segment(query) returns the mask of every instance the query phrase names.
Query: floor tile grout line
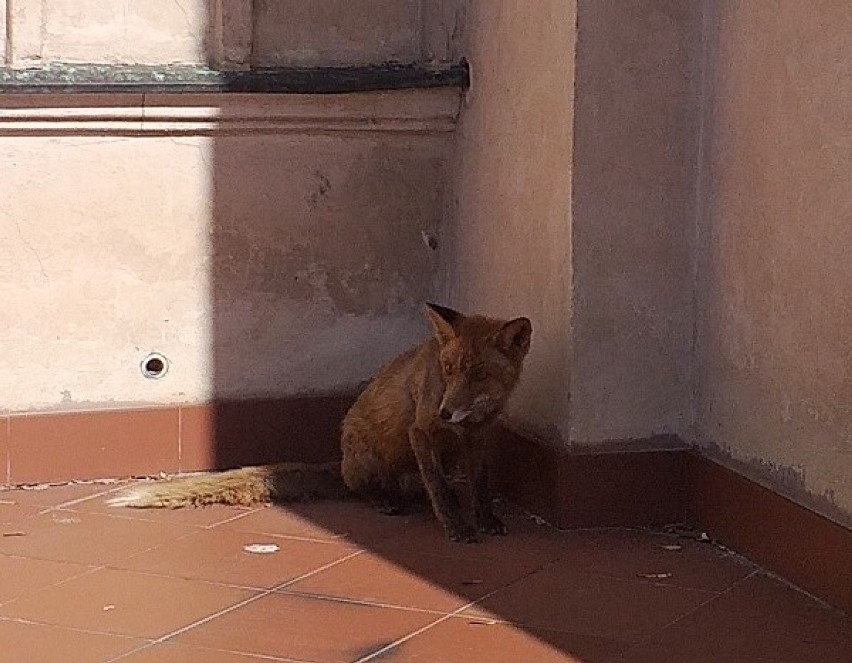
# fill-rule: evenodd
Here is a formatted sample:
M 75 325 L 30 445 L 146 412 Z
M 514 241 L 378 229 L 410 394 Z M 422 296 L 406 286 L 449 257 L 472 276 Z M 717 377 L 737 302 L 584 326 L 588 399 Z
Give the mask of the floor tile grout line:
M 228 523 L 237 521 L 255 513 L 259 512 L 265 508 L 263 505 L 250 508 L 217 522 L 200 526 L 203 529 L 211 530 Z
M 344 536 L 332 538 L 321 538 L 302 536 L 291 534 L 285 534 L 266 532 L 254 530 L 235 530 L 244 533 L 259 536 L 264 536 L 279 539 L 283 539 L 325 544 L 330 543 L 344 543 L 351 541 Z M 241 519 L 241 517 L 236 517 L 211 526 L 208 529 L 215 529 L 220 526 Z
M 375 659 L 383 656 L 392 650 L 402 645 L 415 637 L 452 618 L 456 614 L 455 610 L 453 613 L 445 614 L 437 619 L 383 647 L 372 653 L 355 661 L 355 663 L 366 663 Z M 466 609 L 466 605 L 458 610 Z
M 257 653 L 251 652 L 247 652 L 219 647 L 210 647 L 198 645 L 193 645 L 192 648 L 207 652 L 214 652 L 231 654 L 256 659 L 263 661 L 272 661 L 275 663 L 314 663 L 310 661 Z M 171 645 L 167 643 L 158 643 L 164 646 L 171 646 L 176 647 L 181 645 Z
M 812 601 L 818 603 L 821 607 L 842 615 L 847 618 L 852 619 L 852 615 L 833 605 L 824 599 L 812 594 L 806 590 L 787 579 L 775 573 L 768 569 L 758 566 L 757 570 L 763 575 L 784 585 L 789 589 L 799 594 L 803 595 Z
M 151 639 L 143 636 L 137 636 L 97 630 L 65 625 L 56 624 L 18 617 L 6 616 L 0 616 L 0 621 L 43 627 L 53 628 L 92 635 L 107 636 L 128 640 L 142 641 L 146 641 L 146 646 L 152 643 Z
M 129 571 L 132 569 L 124 569 L 113 565 L 121 561 L 128 560 L 137 556 L 151 552 L 170 543 L 178 541 L 192 535 L 194 532 L 189 532 L 168 541 L 159 543 L 152 546 L 135 552 L 125 557 L 117 557 L 101 563 L 92 563 L 80 562 L 72 560 L 41 557 L 30 555 L 18 555 L 18 556 L 40 561 L 74 564 L 117 570 L 122 570 Z
M 557 563 L 560 559 L 558 559 L 547 562 L 514 580 L 491 591 L 478 599 L 471 601 L 455 610 L 401 638 L 358 660 L 354 663 L 366 663 L 384 655 L 390 651 L 419 635 L 444 622 L 460 615 L 465 611 L 498 593 L 529 577 L 542 571 L 546 568 Z
M 126 482 L 122 482 L 117 485 L 115 485 L 108 489 L 91 495 L 78 498 L 58 504 L 55 508 L 66 508 L 113 493 L 122 489 L 127 485 Z
M 583 575 L 606 580 L 614 580 L 619 582 L 634 583 L 649 586 L 668 588 L 717 596 L 725 590 L 714 590 L 678 584 L 662 582 L 656 582 L 653 580 L 640 577 L 624 577 L 619 575 L 615 575 L 600 573 L 593 571 L 586 571 Z M 735 581 L 737 582 L 745 578 L 745 576 Z
M 103 564 L 102 566 L 111 570 L 115 570 L 127 572 L 140 572 L 118 566 L 116 565 L 147 554 L 169 545 L 179 542 L 197 535 L 204 528 L 192 527 L 191 531 L 179 535 L 166 541 L 161 542 L 152 546 L 138 551 L 128 556 L 114 559 Z M 184 578 L 187 580 L 199 580 L 205 582 L 209 582 L 202 579 L 198 579 Z M 175 578 L 179 576 L 170 576 L 164 573 L 163 577 L 170 577 Z M 153 573 L 149 573 L 149 575 L 158 575 Z M 212 583 L 216 585 L 222 583 Z
M 108 565 L 78 565 L 90 567 L 85 570 L 46 586 L 37 589 L 24 595 L 16 596 L 6 601 L 0 601 L 0 610 L 16 602 L 20 599 L 38 594 L 47 590 L 56 588 L 90 574 L 104 570 L 109 570 L 132 574 L 164 579 L 190 581 L 221 588 L 246 591 L 255 593 L 266 592 L 277 592 L 284 596 L 308 596 L 313 598 L 344 602 L 360 603 L 377 607 L 384 607 L 413 612 L 422 612 L 434 614 L 444 614 L 443 611 L 382 604 L 315 595 L 302 592 L 285 591 L 282 586 L 291 581 L 296 582 L 297 578 L 279 583 L 273 588 L 261 587 L 214 581 L 201 578 L 192 578 L 140 570 L 130 569 Z M 14 620 L 29 621 L 22 618 L 0 614 L 0 620 Z M 7 555 L 3 554 L 2 557 L 26 560 L 35 559 L 18 555 Z M 32 622 L 44 625 L 71 628 L 48 622 Z M 91 631 L 99 634 L 112 635 L 112 633 L 104 631 Z M 77 564 L 76 562 L 63 562 L 69 564 Z M 41 561 L 54 561 L 52 560 L 37 560 Z M 138 637 L 136 636 L 122 636 L 126 637 Z
M 90 567 L 80 572 L 51 584 L 37 589 L 4 602 L 0 602 L 0 609 L 4 609 L 23 599 L 38 595 L 48 590 L 56 588 L 86 576 L 107 568 L 102 565 L 87 565 L 79 564 L 80 565 Z M 21 557 L 24 559 L 38 559 L 38 561 L 44 561 L 55 562 L 55 560 L 46 560 L 29 557 Z M 58 562 L 68 564 L 78 564 L 77 562 Z
M 203 527 L 193 527 L 192 531 L 183 534 L 127 556 L 105 562 L 102 566 L 107 569 L 125 572 L 129 572 L 147 575 L 155 577 L 179 579 L 206 583 L 213 585 L 253 591 L 274 591 L 278 586 L 273 588 L 248 586 L 234 583 L 221 582 L 202 578 L 189 577 L 136 569 L 126 567 L 121 564 L 150 553 L 159 549 L 198 535 L 200 531 L 210 531 Z M 303 540 L 312 543 L 338 543 L 334 541 L 323 541 Z M 362 549 L 356 549 L 356 552 L 366 552 Z
M 125 484 L 114 486 L 106 490 L 89 495 L 46 507 L 38 511 L 37 515 L 43 515 L 55 511 L 69 508 L 82 503 L 104 496 L 121 489 Z M 68 484 L 63 484 L 61 487 L 68 485 L 90 485 L 85 483 L 79 484 L 70 483 Z
M 114 663 L 140 651 L 168 641 L 186 632 L 268 596 L 289 585 L 326 570 L 364 553 L 364 550 L 357 550 L 352 553 L 297 577 L 281 583 L 272 588 L 260 591 L 256 594 L 187 625 L 173 631 L 144 646 L 110 659 L 104 663 Z
M 634 643 L 618 656 L 623 656 L 629 652 L 644 644 L 647 644 L 652 638 L 697 612 L 708 605 L 731 592 L 735 588 L 760 573 L 760 568 L 755 568 L 750 573 L 734 582 L 725 589 L 697 605 L 690 610 L 680 615 L 668 623 L 654 630 Z
M 145 575 L 153 577 L 175 579 L 198 582 L 215 586 L 259 592 L 272 591 L 285 586 L 290 582 L 301 580 L 302 576 L 283 581 L 272 588 L 238 584 L 194 577 L 190 577 L 124 567 L 124 563 L 162 548 L 197 535 L 205 528 L 192 526 L 191 531 L 180 534 L 173 538 L 135 552 L 127 556 L 115 558 L 101 563 L 90 563 L 39 557 L 12 553 L 0 553 L 0 557 L 8 557 L 18 559 L 63 564 L 70 564 L 87 567 L 85 570 L 61 580 L 56 583 L 40 588 L 32 593 L 37 593 L 64 584 L 89 573 L 102 570 L 108 570 Z M 6 605 L 22 597 L 16 597 L 5 602 L 0 602 L 0 606 Z M 338 543 L 335 541 L 320 541 L 306 540 L 307 542 L 326 543 Z M 365 552 L 359 548 L 356 552 Z
M 103 487 L 102 491 L 93 493 L 69 500 L 65 502 L 46 504 L 35 504 L 31 506 L 41 506 L 47 508 L 58 508 L 93 499 L 125 488 L 133 483 L 135 479 L 119 478 L 106 478 L 89 480 L 84 479 L 41 483 L 28 483 L 0 485 L 0 494 L 12 495 L 21 494 L 48 493 L 52 490 L 79 486 L 86 487 Z
M 308 598 L 320 601 L 326 601 L 332 603 L 342 603 L 347 604 L 398 610 L 403 611 L 439 615 L 445 615 L 449 613 L 446 610 L 423 608 L 386 603 L 364 599 L 355 599 L 348 597 L 342 597 L 326 595 L 317 593 L 280 590 L 275 590 L 278 595 L 299 598 Z
M 195 583 L 199 583 L 216 587 L 254 592 L 263 592 L 269 588 L 210 580 L 202 578 L 184 576 L 122 567 L 118 566 L 108 565 L 102 568 L 123 573 L 145 576 L 152 578 L 177 580 Z
M 381 656 L 432 628 L 453 618 L 462 616 L 465 611 L 485 601 L 494 595 L 558 563 L 562 558 L 557 558 L 547 562 L 514 580 L 459 608 L 372 653 L 356 661 L 356 663 L 366 663 Z M 680 588 L 712 594 L 708 599 L 700 604 L 696 609 L 711 602 L 727 591 L 754 574 L 758 570 L 754 570 L 748 575 L 734 583 L 722 593 L 709 592 L 705 590 L 696 590 L 692 588 Z M 495 621 L 509 625 L 523 627 L 523 625 L 512 622 L 505 622 L 501 620 Z M 622 580 L 628 582 L 633 581 L 601 576 L 610 579 Z M 680 619 L 693 611 L 677 618 Z M 632 648 L 636 645 L 631 645 L 626 651 Z M 645 584 L 660 584 L 649 582 Z
M 214 528 L 218 525 L 240 518 L 255 512 L 257 510 L 251 510 L 244 514 L 237 514 L 222 521 L 204 525 L 188 523 L 171 523 L 155 516 L 146 517 L 138 514 L 147 510 L 145 509 L 134 509 L 126 508 L 103 512 L 99 511 L 88 511 L 76 509 L 65 505 L 61 505 L 56 507 L 52 507 L 39 514 L 58 511 L 65 511 L 71 513 L 93 516 L 100 516 L 125 521 L 132 521 L 150 523 L 155 523 L 165 525 L 174 524 L 184 526 L 193 530 L 209 529 Z M 148 511 L 157 512 L 163 512 L 163 509 L 151 509 Z M 124 515 L 132 512 L 134 515 Z
M 101 570 L 114 570 L 128 572 L 132 572 L 132 569 L 126 569 L 115 565 L 119 563 L 133 558 L 137 556 L 149 553 L 171 543 L 179 541 L 189 537 L 197 533 L 197 527 L 192 531 L 176 536 L 176 537 L 135 552 L 128 556 L 113 559 L 100 563 L 87 563 L 64 559 L 60 560 L 29 555 L 14 555 L 17 557 L 28 559 L 58 563 L 74 564 L 92 567 L 87 571 L 65 579 L 51 586 L 52 587 L 58 586 L 89 573 Z M 45 587 L 35 591 L 37 593 L 49 588 Z
M 206 579 L 207 578 L 194 577 L 147 570 L 130 568 L 108 564 L 92 570 L 107 570 L 162 579 L 178 580 L 224 588 L 254 592 L 275 592 L 287 595 L 300 595 L 318 599 L 337 600 L 339 598 L 319 594 L 315 595 L 307 592 L 289 591 L 283 585 L 289 582 L 297 582 L 301 580 L 302 576 L 278 583 L 273 587 L 267 587 Z M 421 609 L 387 605 L 391 607 L 406 610 L 442 613 L 445 611 Z M 354 602 L 359 600 L 347 599 L 339 599 Z M 369 601 L 360 601 L 365 604 L 372 605 Z
M 508 584 L 495 589 L 479 599 L 469 602 L 453 611 L 445 614 L 432 622 L 408 634 L 368 655 L 357 660 L 355 663 L 365 663 L 385 655 L 390 651 L 406 642 L 440 624 L 457 616 L 479 602 L 485 600 L 514 583 L 508 583 Z

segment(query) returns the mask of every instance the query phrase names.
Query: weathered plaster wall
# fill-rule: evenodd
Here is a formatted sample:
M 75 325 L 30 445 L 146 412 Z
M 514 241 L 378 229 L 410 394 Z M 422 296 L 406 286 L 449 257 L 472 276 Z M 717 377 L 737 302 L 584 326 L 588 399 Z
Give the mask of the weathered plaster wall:
M 463 107 L 455 144 L 454 201 L 449 212 L 452 222 L 440 239 L 447 302 L 464 310 L 502 316 L 526 315 L 533 321 L 533 341 L 522 382 L 512 403 L 514 423 L 554 442 L 567 436 L 570 336 L 570 249 L 571 168 L 575 15 L 573 2 L 553 0 L 526 3 L 492 0 L 475 0 L 467 4 L 462 50 L 472 65 L 472 87 Z
M 5 25 L 8 7 L 9 30 L 0 30 L 0 65 L 7 58 L 13 67 L 35 66 L 53 62 L 127 64 L 210 63 L 231 67 L 347 65 L 402 61 L 443 61 L 456 58 L 458 2 L 449 0 L 228 0 L 0 0 L 0 28 Z
M 287 63 L 300 65 L 351 64 L 391 61 L 412 61 L 420 58 L 420 0 L 324 0 L 309 2 L 302 0 L 255 0 L 255 31 L 253 51 L 253 62 L 263 65 Z
M 8 50 L 12 66 L 29 66 L 56 61 L 67 62 L 139 63 L 206 62 L 208 11 L 214 3 L 203 0 L 148 0 L 144 2 L 105 0 L 4 0 L 9 7 L 10 29 Z
M 213 352 L 215 388 L 219 396 L 353 390 L 385 361 L 429 332 L 423 305 L 432 298 L 437 255 L 423 238 L 436 236 L 441 226 L 447 140 L 426 137 L 384 138 L 361 136 L 344 139 L 321 137 L 294 139 L 289 137 L 223 138 L 215 144 L 213 291 Z
M 0 333 L 0 409 L 14 412 L 206 401 L 212 397 L 287 396 L 304 393 L 352 390 L 389 358 L 428 331 L 421 304 L 432 296 L 437 256 L 422 237 L 438 235 L 441 224 L 447 153 L 459 92 L 435 90 L 336 96 L 202 96 L 4 97 L 0 102 L 0 296 L 4 313 Z M 138 364 L 149 351 L 161 351 L 172 363 L 163 380 L 144 380 Z
M 42 0 L 41 16 L 42 58 L 48 61 L 91 62 L 103 61 L 130 62 L 178 61 L 183 62 L 204 61 L 208 0 L 146 0 L 142 2 L 127 0 L 120 2 L 113 0 Z
M 698 61 L 700 55 L 701 1 L 675 2 L 668 0 L 579 0 L 578 16 L 573 203 L 573 327 L 571 440 L 580 443 L 647 437 L 656 433 L 686 433 L 691 416 L 694 215 L 698 149 L 699 100 Z
M 4 312 L 0 335 L 0 407 L 12 411 L 132 402 L 153 402 L 206 397 L 210 335 L 208 277 L 202 265 L 209 250 L 209 174 L 201 158 L 209 152 L 209 141 L 198 140 L 182 145 L 167 139 L 3 137 L 0 141 L 0 239 L 4 251 L 0 266 L 0 291 Z M 172 375 L 161 381 L 147 381 L 140 376 L 139 361 L 152 349 L 158 349 L 174 360 Z
M 740 462 L 739 466 L 829 514 L 852 524 L 852 188 L 852 5 L 844 0 L 818 2 L 725 2 L 707 5 L 707 114 L 704 138 L 703 208 L 701 230 L 697 433 L 702 443 Z

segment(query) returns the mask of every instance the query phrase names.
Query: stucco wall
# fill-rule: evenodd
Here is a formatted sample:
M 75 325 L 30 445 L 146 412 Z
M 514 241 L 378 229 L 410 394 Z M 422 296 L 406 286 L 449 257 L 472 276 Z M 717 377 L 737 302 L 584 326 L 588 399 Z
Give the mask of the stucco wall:
M 457 2 L 449 0 L 240 0 L 0 0 L 0 28 L 9 20 L 9 30 L 0 29 L 0 61 L 19 67 L 35 66 L 53 62 L 128 64 L 206 63 L 232 67 L 348 65 L 401 61 L 441 61 L 455 58 Z
M 695 75 L 700 47 L 700 3 L 642 2 L 580 2 L 577 16 L 571 3 L 539 3 L 522 7 L 506 2 L 471 2 L 465 17 L 465 54 L 472 62 L 473 86 L 462 112 L 457 147 L 454 223 L 445 239 L 449 264 L 446 291 L 459 305 L 502 313 L 525 312 L 534 320 L 534 342 L 525 379 L 514 402 L 513 416 L 520 425 L 557 444 L 588 443 L 684 431 L 690 421 L 694 215 L 699 90 Z
M 691 415 L 694 217 L 698 148 L 701 2 L 660 0 L 580 0 L 578 4 L 573 210 L 573 325 L 571 441 L 584 443 L 647 437 L 659 433 L 687 433 Z
M 0 104 L 0 147 L 0 297 L 4 312 L 0 335 L 0 409 L 15 412 L 205 401 L 212 397 L 283 396 L 354 389 L 384 361 L 420 338 L 429 328 L 421 307 L 432 295 L 438 255 L 423 238 L 437 235 L 442 222 L 445 163 L 459 97 L 455 89 L 357 95 L 186 96 L 4 97 Z M 161 351 L 172 364 L 161 380 L 144 379 L 138 364 L 149 351 Z
M 255 0 L 255 33 L 253 49 L 253 62 L 263 65 L 289 63 L 302 65 L 371 63 L 390 60 L 405 61 L 418 60 L 420 53 L 420 0 L 324 0 L 309 2 L 302 0 Z
M 573 2 L 554 0 L 526 3 L 492 0 L 473 0 L 466 8 L 463 48 L 472 65 L 472 87 L 463 106 L 455 144 L 454 192 L 447 231 L 441 236 L 445 300 L 463 310 L 501 316 L 527 315 L 533 321 L 533 340 L 523 379 L 511 406 L 515 424 L 553 441 L 567 437 L 570 334 L 570 254 L 571 162 L 575 15 Z
M 13 66 L 30 66 L 57 61 L 66 62 L 137 63 L 202 62 L 207 60 L 208 29 L 208 12 L 217 3 L 204 0 L 147 0 L 143 2 L 128 0 L 0 0 L 1 9 L 8 10 L 10 25 L 7 53 Z
M 852 192 L 852 5 L 844 0 L 817 2 L 726 2 L 707 6 L 707 114 L 703 144 L 705 169 L 702 178 L 701 252 L 698 361 L 701 368 L 698 385 L 697 433 L 702 443 L 737 462 L 742 468 L 826 512 L 852 523 Z

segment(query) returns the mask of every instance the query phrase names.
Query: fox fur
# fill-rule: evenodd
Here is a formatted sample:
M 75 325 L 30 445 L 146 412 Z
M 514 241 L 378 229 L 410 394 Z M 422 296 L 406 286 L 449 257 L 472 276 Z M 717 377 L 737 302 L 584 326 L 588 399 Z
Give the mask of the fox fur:
M 338 499 L 350 493 L 367 500 L 389 513 L 398 513 L 420 498 L 427 499 L 448 536 L 455 541 L 477 541 L 479 533 L 506 534 L 505 525 L 494 515 L 487 485 L 485 454 L 491 431 L 521 375 L 524 358 L 529 350 L 532 330 L 529 319 L 521 317 L 506 321 L 478 315 L 466 315 L 446 307 L 427 303 L 427 311 L 434 328 L 435 335 L 396 357 L 377 373 L 349 410 L 342 423 L 342 463 L 316 464 L 283 463 L 187 476 L 133 487 L 110 500 L 110 505 L 141 508 L 174 508 L 218 503 L 244 505 L 273 501 L 283 502 L 316 499 Z M 467 488 L 462 504 L 453 485 L 461 479 Z

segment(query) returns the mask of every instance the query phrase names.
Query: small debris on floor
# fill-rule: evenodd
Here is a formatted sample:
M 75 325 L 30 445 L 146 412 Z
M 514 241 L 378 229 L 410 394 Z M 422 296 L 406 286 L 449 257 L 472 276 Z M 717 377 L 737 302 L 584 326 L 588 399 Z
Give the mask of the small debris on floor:
M 269 554 L 277 552 L 281 549 L 277 544 L 251 544 L 244 546 L 243 550 L 250 553 L 261 554 Z
M 52 488 L 76 485 L 114 485 L 124 483 L 128 480 L 119 478 L 106 478 L 102 479 L 76 480 L 67 481 L 38 483 L 14 485 L 4 489 L 4 492 L 10 492 L 18 490 L 27 491 L 43 491 Z
M 434 251 L 438 249 L 438 243 L 435 237 L 431 234 L 421 229 L 421 236 L 424 243 L 428 248 Z
M 543 518 L 535 514 L 530 513 L 525 511 L 525 516 L 539 527 L 549 526 L 549 523 Z
M 77 524 L 82 522 L 81 518 L 73 517 L 61 517 L 53 516 L 53 522 L 57 524 L 67 525 L 72 524 Z
M 156 637 L 151 631 L 181 633 L 180 639 L 211 642 L 230 660 L 353 660 L 360 658 L 436 661 L 534 661 L 612 660 L 619 657 L 682 663 L 707 655 L 738 663 L 762 657 L 775 663 L 849 661 L 851 624 L 847 618 L 786 585 L 743 558 L 719 554 L 716 541 L 701 543 L 700 532 L 686 539 L 654 529 L 591 527 L 568 531 L 536 526 L 520 507 L 507 503 L 505 518 L 510 536 L 491 539 L 481 548 L 449 545 L 431 513 L 395 529 L 368 504 L 340 501 L 309 507 L 281 505 L 226 525 L 247 512 L 216 504 L 207 511 L 188 509 L 177 520 L 166 511 L 130 511 L 122 517 L 105 517 L 91 496 L 111 492 L 111 488 L 85 487 L 35 493 L 0 493 L 0 498 L 20 500 L 19 506 L 3 506 L 0 539 L 2 630 L 0 661 L 34 661 L 33 642 L 56 661 L 113 660 L 138 649 L 146 660 L 212 660 L 217 654 Z M 83 525 L 53 524 L 52 516 L 79 516 Z M 328 544 L 328 538 L 352 532 L 346 545 Z M 300 611 L 297 619 L 282 619 L 282 610 Z M 634 645 L 631 633 L 654 633 Z M 141 603 L 155 603 L 153 611 L 132 608 Z M 339 625 L 330 635 L 316 624 Z M 296 573 L 307 582 L 291 585 Z M 680 545 L 682 553 L 663 549 Z M 289 591 L 270 594 L 279 585 Z M 204 529 L 213 536 L 193 536 Z M 749 619 L 726 619 L 732 613 Z
M 469 620 L 468 623 L 469 626 L 489 626 L 496 625 L 498 622 L 495 620 Z
M 682 546 L 681 545 L 673 544 L 669 544 L 667 545 L 662 545 L 661 548 L 668 551 L 678 551 L 682 550 Z
M 707 532 L 699 531 L 687 525 L 680 523 L 678 523 L 663 526 L 662 531 L 667 534 L 671 534 L 681 538 L 691 539 L 703 542 L 712 542 Z

